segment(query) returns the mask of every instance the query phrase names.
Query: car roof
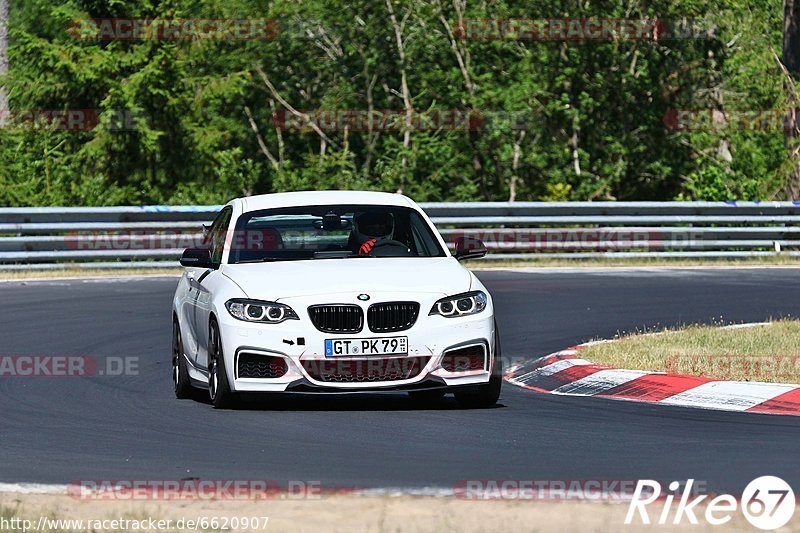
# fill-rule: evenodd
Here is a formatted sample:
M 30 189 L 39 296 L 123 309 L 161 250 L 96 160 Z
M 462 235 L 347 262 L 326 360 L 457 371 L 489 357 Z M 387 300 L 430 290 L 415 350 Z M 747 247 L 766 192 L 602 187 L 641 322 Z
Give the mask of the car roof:
M 401 194 L 369 191 L 356 191 L 332 190 L 330 191 L 303 191 L 267 194 L 240 198 L 243 212 L 255 211 L 265 209 L 301 206 L 346 204 L 383 205 L 411 207 L 416 207 L 414 203 L 407 197 Z

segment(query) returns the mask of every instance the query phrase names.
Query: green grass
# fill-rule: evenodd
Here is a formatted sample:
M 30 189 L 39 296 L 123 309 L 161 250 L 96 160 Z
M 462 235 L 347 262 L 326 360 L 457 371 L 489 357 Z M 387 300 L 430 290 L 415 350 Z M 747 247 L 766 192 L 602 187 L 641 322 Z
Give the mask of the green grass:
M 725 329 L 715 326 L 693 325 L 678 329 L 670 329 L 655 333 L 633 335 L 614 342 L 597 344 L 580 349 L 580 357 L 601 364 L 624 369 L 657 371 L 702 376 L 726 380 L 757 381 L 784 383 L 800 383 L 800 320 L 780 320 L 767 325 L 733 329 Z

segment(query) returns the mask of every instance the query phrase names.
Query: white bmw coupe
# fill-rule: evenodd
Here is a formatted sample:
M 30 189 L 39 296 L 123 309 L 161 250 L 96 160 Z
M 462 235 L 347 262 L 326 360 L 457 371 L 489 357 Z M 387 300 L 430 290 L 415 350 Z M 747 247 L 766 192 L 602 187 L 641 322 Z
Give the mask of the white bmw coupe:
M 213 407 L 227 407 L 239 393 L 296 392 L 408 391 L 415 399 L 433 401 L 452 391 L 460 405 L 485 408 L 497 403 L 502 383 L 502 361 L 491 296 L 476 276 L 458 262 L 463 259 L 484 256 L 487 248 L 478 240 L 466 237 L 456 238 L 454 256 L 425 213 L 411 199 L 398 194 L 346 191 L 272 193 L 232 200 L 222 209 L 208 230 L 203 247 L 187 249 L 180 260 L 185 269 L 173 299 L 172 373 L 176 397 L 188 398 L 195 388 L 207 389 Z

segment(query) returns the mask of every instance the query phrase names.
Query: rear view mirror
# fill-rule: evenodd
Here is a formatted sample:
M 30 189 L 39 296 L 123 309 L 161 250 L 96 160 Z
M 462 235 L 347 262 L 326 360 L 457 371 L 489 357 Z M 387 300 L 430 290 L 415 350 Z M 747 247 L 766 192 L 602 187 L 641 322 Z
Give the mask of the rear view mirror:
M 322 229 L 325 231 L 337 231 L 343 229 L 343 222 L 340 216 L 333 212 L 329 212 L 324 215 L 322 219 Z
M 456 237 L 454 241 L 455 247 L 455 258 L 460 261 L 466 259 L 472 259 L 484 257 L 488 252 L 488 251 L 484 243 L 479 239 L 467 236 Z
M 206 268 L 216 268 L 216 265 L 212 262 L 211 251 L 206 248 L 189 248 L 184 251 L 180 260 L 180 264 L 185 267 Z

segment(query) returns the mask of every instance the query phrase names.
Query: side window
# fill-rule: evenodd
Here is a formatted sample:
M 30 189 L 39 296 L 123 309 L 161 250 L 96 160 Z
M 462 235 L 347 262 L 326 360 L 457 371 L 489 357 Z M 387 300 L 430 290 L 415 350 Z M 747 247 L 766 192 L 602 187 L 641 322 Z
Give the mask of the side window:
M 425 245 L 424 240 L 423 240 L 417 227 L 412 225 L 412 233 L 414 244 L 415 249 L 418 251 L 417 255 L 427 257 L 432 255 L 430 251 Z
M 418 255 L 425 257 L 439 257 L 444 255 L 441 251 L 440 247 L 432 233 L 431 229 L 425 221 L 416 213 L 411 213 L 410 220 L 413 237 L 418 251 Z
M 212 251 L 212 261 L 219 264 L 222 260 L 224 246 L 228 228 L 232 214 L 232 209 L 228 207 L 221 211 L 209 230 L 207 243 L 211 245 Z

